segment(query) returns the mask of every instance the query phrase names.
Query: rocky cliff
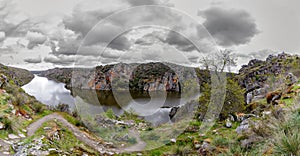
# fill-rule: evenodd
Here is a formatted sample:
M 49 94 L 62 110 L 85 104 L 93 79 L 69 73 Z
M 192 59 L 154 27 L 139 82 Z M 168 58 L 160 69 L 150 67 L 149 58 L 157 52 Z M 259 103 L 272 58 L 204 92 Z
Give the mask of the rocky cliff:
M 118 90 L 131 89 L 129 90 L 159 91 L 167 91 L 180 92 L 184 86 L 190 85 L 195 81 L 197 86 L 198 78 L 196 77 L 201 77 L 201 82 L 208 80 L 208 73 L 200 70 L 188 67 L 181 66 L 173 64 L 157 63 L 135 64 L 128 64 L 120 63 L 114 65 L 98 66 L 92 69 L 74 68 L 75 69 L 57 68 L 53 69 L 42 72 L 40 75 L 48 78 L 54 80 L 61 82 L 66 83 L 67 88 L 73 87 L 74 88 L 88 89 L 105 90 L 110 90 L 114 89 Z
M 293 55 L 287 54 L 283 52 L 283 53 L 276 55 L 269 55 L 266 60 L 262 60 L 254 59 L 250 61 L 247 65 L 243 65 L 239 72 L 236 76 L 236 78 L 241 86 L 246 90 L 245 94 L 245 98 L 248 104 L 253 99 L 257 99 L 264 98 L 268 92 L 272 91 L 279 87 L 283 84 L 290 85 L 287 83 L 292 83 L 295 81 L 295 77 L 299 77 L 300 75 L 299 69 L 300 65 L 300 57 L 297 55 Z

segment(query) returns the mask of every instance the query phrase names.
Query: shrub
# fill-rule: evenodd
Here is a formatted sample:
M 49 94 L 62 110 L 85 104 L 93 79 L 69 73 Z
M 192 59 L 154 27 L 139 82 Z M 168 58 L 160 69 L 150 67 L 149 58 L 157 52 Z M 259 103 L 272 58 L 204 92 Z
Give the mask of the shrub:
M 36 102 L 32 104 L 32 108 L 34 111 L 34 112 L 38 113 L 42 113 L 44 110 L 44 108 L 42 104 Z
M 56 110 L 60 111 L 61 112 L 69 112 L 69 105 L 65 104 L 60 104 L 56 106 Z
M 162 154 L 162 152 L 158 150 L 153 150 L 155 151 L 152 151 L 150 155 L 153 156 L 161 156 Z
M 105 116 L 111 119 L 116 119 L 116 117 L 112 109 L 111 108 L 109 109 L 105 112 Z
M 26 102 L 25 96 L 21 95 L 23 94 L 18 93 L 16 94 L 15 95 L 15 96 L 12 100 L 13 105 L 21 106 L 25 104 Z
M 10 121 L 7 117 L 3 117 L 1 118 L 0 119 L 0 120 L 4 125 L 6 131 L 13 131 L 12 126 L 12 124 L 11 119 Z

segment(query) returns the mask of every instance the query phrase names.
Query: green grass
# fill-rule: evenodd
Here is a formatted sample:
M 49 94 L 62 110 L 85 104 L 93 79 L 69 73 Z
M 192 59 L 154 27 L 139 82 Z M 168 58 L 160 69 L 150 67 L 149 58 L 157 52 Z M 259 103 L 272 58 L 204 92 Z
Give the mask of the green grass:
M 63 112 L 59 112 L 59 114 L 60 114 L 70 123 L 76 126 L 84 126 L 82 121 L 79 120 L 67 113 Z
M 111 108 L 107 110 L 104 114 L 107 118 L 114 119 L 116 119 L 116 117 L 112 109 Z
M 46 143 L 46 147 L 42 147 L 45 149 L 54 148 L 59 149 L 65 152 L 73 153 L 74 152 L 69 150 L 72 149 L 72 148 L 84 150 L 83 152 L 85 152 L 89 154 L 90 155 L 97 155 L 97 152 L 96 152 L 92 149 L 89 147 L 85 145 L 75 137 L 73 133 L 65 127 L 59 122 L 58 122 L 51 121 L 43 123 L 43 124 L 36 132 L 33 136 L 25 139 L 24 142 L 25 144 L 30 143 L 32 143 L 35 138 L 38 138 L 42 136 L 42 135 L 47 136 L 47 132 L 44 129 L 44 127 L 52 127 L 56 125 L 62 130 L 59 131 L 60 139 L 61 140 L 56 140 L 52 141 L 46 138 L 45 138 L 42 140 L 45 145 Z
M 286 106 L 290 106 L 294 105 L 295 100 L 292 98 L 288 98 L 290 99 L 283 99 L 282 101 Z

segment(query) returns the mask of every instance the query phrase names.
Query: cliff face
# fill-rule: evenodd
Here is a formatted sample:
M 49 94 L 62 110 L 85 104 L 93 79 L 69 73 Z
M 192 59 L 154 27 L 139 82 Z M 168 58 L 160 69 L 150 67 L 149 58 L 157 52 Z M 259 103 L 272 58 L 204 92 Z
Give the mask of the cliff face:
M 93 69 L 59 69 L 57 68 L 42 72 L 40 75 L 61 82 L 66 83 L 67 88 L 93 89 L 100 90 L 110 90 L 114 89 L 119 90 L 129 89 L 131 90 L 158 91 L 165 91 L 180 92 L 182 87 L 188 85 L 188 81 L 194 81 L 198 82 L 197 76 L 201 75 L 203 78 L 203 75 L 198 73 L 200 71 L 193 68 L 180 66 L 172 64 L 155 63 L 137 64 L 126 64 L 120 63 L 114 65 L 98 66 Z
M 239 71 L 239 74 L 236 75 L 236 78 L 241 86 L 246 89 L 245 98 L 251 101 L 250 98 L 256 98 L 254 97 L 260 98 L 265 97 L 266 93 L 275 89 L 279 87 L 279 85 L 285 83 L 286 77 L 290 77 L 292 82 L 293 77 L 299 77 L 300 73 L 298 69 L 300 66 L 300 57 L 297 55 L 293 55 L 282 53 L 278 55 L 272 55 L 268 56 L 266 60 L 259 60 L 255 59 L 250 61 L 248 65 L 244 65 Z M 268 82 L 272 80 L 273 77 L 274 81 L 276 77 L 277 81 L 281 80 L 284 82 L 278 82 L 278 84 L 274 82 Z M 282 79 L 278 79 L 279 76 L 283 76 Z M 277 85 L 272 88 L 271 84 Z
M 22 86 L 30 82 L 34 77 L 34 75 L 30 72 L 24 69 L 17 68 L 5 66 L 1 64 L 0 65 L 0 73 L 5 75 L 8 79 L 14 81 L 15 84 L 19 86 Z

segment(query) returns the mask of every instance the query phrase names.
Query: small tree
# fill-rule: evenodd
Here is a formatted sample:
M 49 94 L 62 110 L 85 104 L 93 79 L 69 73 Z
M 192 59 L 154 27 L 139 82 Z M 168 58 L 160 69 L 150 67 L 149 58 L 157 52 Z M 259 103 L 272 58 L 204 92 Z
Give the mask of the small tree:
M 210 71 L 211 75 L 211 83 L 204 85 L 205 89 L 201 89 L 204 91 L 199 99 L 200 103 L 199 110 L 201 117 L 205 120 L 210 120 L 208 121 L 214 120 L 217 118 L 227 116 L 230 111 L 241 111 L 244 103 L 243 95 L 237 83 L 237 82 L 227 78 L 225 71 L 227 67 L 227 71 L 231 71 L 231 67 L 236 65 L 236 60 L 232 54 L 232 51 L 228 50 L 222 50 L 212 55 L 208 55 L 210 56 L 203 57 L 202 62 L 203 67 Z M 206 113 L 204 117 L 203 109 L 204 109 Z
M 237 65 L 236 60 L 236 59 L 233 54 L 231 50 L 220 50 L 219 52 L 205 56 L 204 55 L 200 61 L 200 63 L 203 65 L 201 66 L 207 70 L 223 73 L 221 72 L 225 72 L 226 67 L 227 68 L 227 72 L 231 72 L 231 67 L 235 66 Z

